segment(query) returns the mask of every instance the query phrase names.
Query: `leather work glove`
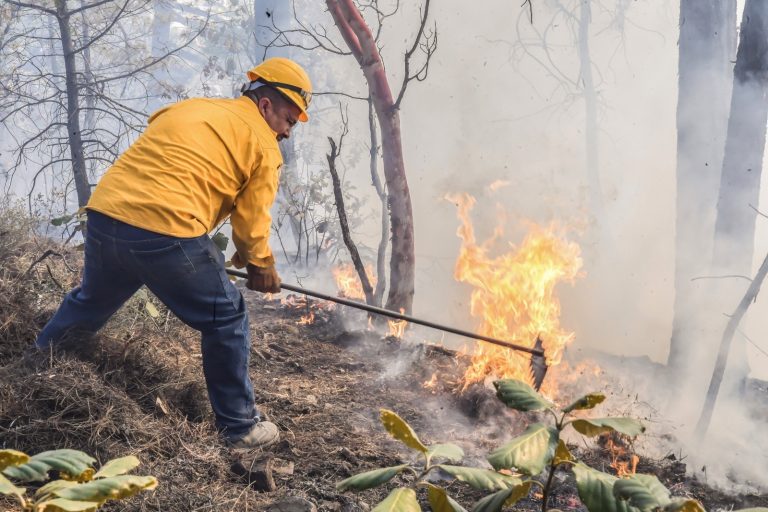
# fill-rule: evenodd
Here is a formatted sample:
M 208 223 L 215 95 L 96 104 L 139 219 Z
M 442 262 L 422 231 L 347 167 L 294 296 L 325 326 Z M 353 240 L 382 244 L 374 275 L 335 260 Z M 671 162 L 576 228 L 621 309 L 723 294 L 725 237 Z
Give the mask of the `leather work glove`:
M 232 256 L 230 260 L 230 261 L 235 268 L 239 269 L 244 268 L 245 264 L 240 257 L 238 252 L 235 252 Z
M 249 263 L 247 266 L 248 279 L 246 284 L 247 288 L 264 293 L 279 293 L 281 290 L 280 285 L 281 281 L 274 265 L 265 268 L 256 266 Z

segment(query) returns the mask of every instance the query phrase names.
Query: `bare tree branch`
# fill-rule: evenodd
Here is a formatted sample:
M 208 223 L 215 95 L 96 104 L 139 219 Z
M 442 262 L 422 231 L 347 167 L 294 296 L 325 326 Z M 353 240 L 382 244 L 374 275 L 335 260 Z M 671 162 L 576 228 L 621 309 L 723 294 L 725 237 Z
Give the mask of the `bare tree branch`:
M 16 1 L 17 0 L 4 0 L 10 4 L 19 7 L 32 9 L 44 12 L 52 16 L 56 16 L 56 11 L 51 9 L 46 8 L 39 5 Z

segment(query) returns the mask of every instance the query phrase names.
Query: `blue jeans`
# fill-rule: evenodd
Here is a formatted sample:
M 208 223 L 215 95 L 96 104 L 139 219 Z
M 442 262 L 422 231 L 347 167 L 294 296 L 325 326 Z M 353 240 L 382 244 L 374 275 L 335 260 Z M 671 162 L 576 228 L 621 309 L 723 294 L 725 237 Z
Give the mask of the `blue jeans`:
M 194 238 L 175 238 L 134 227 L 94 211 L 88 211 L 85 247 L 85 261 L 81 285 L 68 293 L 59 309 L 37 337 L 36 346 L 47 350 L 71 331 L 95 332 L 144 284 L 183 322 L 202 333 L 202 360 L 209 398 L 215 415 L 217 428 L 229 439 L 235 440 L 246 434 L 259 419 L 259 414 L 255 407 L 252 384 L 248 372 L 250 345 L 247 310 L 241 293 L 228 278 L 224 269 L 224 257 L 207 235 Z

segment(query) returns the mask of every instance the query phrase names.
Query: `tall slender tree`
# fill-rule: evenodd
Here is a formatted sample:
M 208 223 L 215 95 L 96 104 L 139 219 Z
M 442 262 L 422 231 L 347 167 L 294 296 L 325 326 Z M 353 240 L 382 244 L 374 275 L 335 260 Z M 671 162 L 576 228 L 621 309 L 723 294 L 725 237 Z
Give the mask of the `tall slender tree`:
M 704 282 L 691 279 L 707 274 L 709 269 L 719 178 L 728 117 L 728 101 L 730 90 L 731 59 L 734 53 L 736 41 L 736 0 L 680 0 L 680 20 L 677 127 L 675 295 L 673 327 L 668 364 L 678 375 L 689 363 L 697 338 L 701 337 L 704 326 Z
M 714 241 L 713 266 L 716 272 L 728 275 L 751 276 L 754 251 L 755 228 L 768 118 L 768 3 L 762 0 L 747 0 L 744 6 L 737 57 L 733 75 L 733 82 L 724 158 L 721 172 Z M 731 357 L 730 374 L 726 374 L 726 388 L 733 392 L 742 390 L 749 372 L 744 341 L 733 346 Z M 741 279 L 718 283 L 719 309 L 729 312 L 739 301 L 748 285 Z
M 412 308 L 415 282 L 415 265 L 413 215 L 409 189 L 405 168 L 401 138 L 399 108 L 402 94 L 396 98 L 392 93 L 387 75 L 374 36 L 359 10 L 352 0 L 327 0 L 326 4 L 344 40 L 360 66 L 368 84 L 371 99 L 378 118 L 381 135 L 384 175 L 386 180 L 388 193 L 392 249 L 390 261 L 390 287 L 386 305 L 388 309 L 410 312 Z M 406 68 L 405 81 L 410 78 L 409 72 Z

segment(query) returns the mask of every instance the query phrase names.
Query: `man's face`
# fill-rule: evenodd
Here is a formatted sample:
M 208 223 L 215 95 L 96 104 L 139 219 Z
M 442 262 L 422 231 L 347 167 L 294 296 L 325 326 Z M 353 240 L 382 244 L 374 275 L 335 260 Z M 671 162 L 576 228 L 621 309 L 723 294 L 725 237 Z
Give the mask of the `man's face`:
M 301 111 L 297 106 L 288 101 L 276 100 L 274 101 L 266 97 L 260 99 L 258 103 L 259 108 L 265 120 L 272 130 L 276 132 L 278 141 L 288 138 L 293 127 L 298 121 Z

